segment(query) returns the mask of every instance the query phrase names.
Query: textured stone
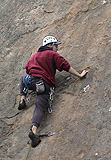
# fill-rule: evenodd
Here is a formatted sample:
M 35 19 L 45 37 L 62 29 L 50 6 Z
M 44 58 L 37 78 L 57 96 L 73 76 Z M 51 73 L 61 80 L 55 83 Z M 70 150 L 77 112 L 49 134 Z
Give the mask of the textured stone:
M 103 1 L 93 0 L 85 0 L 81 1 L 77 0 L 63 0 L 59 1 L 43 0 L 12 1 L 8 0 L 6 1 L 0 0 L 1 11 L 0 14 L 1 19 L 0 24 L 1 34 L 0 47 L 0 109 L 0 158 L 1 160 L 5 159 L 24 160 L 26 156 L 29 146 L 27 143 L 29 140 L 27 136 L 31 125 L 35 97 L 33 94 L 26 110 L 20 112 L 17 110 L 20 96 L 19 93 L 19 83 L 20 77 L 25 71 L 24 67 L 26 63 L 30 58 L 38 49 L 41 46 L 43 37 L 50 34 L 57 37 L 58 40 L 62 42 L 59 48 L 59 53 L 67 59 L 73 68 L 80 72 L 84 69 L 88 69 L 90 71 L 85 78 L 80 80 L 76 77 L 65 72 L 57 72 L 56 78 L 57 86 L 54 97 L 53 111 L 51 115 L 47 114 L 42 123 L 39 129 L 39 133 L 44 133 L 50 130 L 56 134 L 52 137 L 44 138 L 38 147 L 30 150 L 28 159 L 33 160 L 37 159 L 46 160 L 67 160 L 105 159 L 111 159 L 111 124 L 111 113 L 109 110 L 111 106 L 111 49 L 111 4 L 110 0 L 103 4 Z M 84 88 L 89 85 L 89 89 L 84 92 Z

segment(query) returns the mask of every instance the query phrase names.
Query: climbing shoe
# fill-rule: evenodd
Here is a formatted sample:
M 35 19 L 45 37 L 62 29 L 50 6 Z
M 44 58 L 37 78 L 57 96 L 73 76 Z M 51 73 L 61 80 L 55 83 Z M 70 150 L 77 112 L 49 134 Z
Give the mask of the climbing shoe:
M 29 133 L 29 138 L 30 138 L 32 142 L 31 141 L 31 145 L 34 149 L 41 141 L 38 135 L 35 135 L 31 130 Z
M 21 104 L 19 101 L 19 105 L 18 110 L 22 110 L 22 109 L 26 108 L 26 103 L 24 99 L 23 98 L 23 102 Z

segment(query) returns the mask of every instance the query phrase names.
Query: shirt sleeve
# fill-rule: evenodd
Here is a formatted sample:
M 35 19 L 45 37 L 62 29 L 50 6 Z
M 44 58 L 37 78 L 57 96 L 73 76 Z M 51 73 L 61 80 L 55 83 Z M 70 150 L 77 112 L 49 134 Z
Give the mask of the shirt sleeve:
M 70 65 L 65 59 L 56 52 L 55 52 L 54 56 L 54 60 L 56 67 L 59 71 L 63 71 L 63 70 L 68 72 L 71 66 Z

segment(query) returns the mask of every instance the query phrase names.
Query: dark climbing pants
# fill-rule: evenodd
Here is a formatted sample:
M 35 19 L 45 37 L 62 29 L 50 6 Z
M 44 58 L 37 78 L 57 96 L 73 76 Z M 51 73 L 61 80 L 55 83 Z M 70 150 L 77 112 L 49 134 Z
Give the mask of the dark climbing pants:
M 35 104 L 35 108 L 33 114 L 32 125 L 36 126 L 37 128 L 39 127 L 43 117 L 44 117 L 45 113 L 45 111 L 49 110 L 48 109 L 49 103 L 49 95 L 50 89 L 51 85 L 50 87 L 44 80 L 45 88 L 45 92 L 41 93 L 43 94 L 38 94 L 36 95 Z M 21 78 L 20 83 L 20 94 L 21 96 L 24 95 L 26 96 L 26 93 L 23 92 L 25 91 L 23 91 L 25 87 L 24 80 L 27 75 L 28 74 L 24 74 Z M 36 82 L 41 79 L 38 77 L 31 77 L 31 84 L 29 88 L 29 90 L 31 90 L 36 91 Z

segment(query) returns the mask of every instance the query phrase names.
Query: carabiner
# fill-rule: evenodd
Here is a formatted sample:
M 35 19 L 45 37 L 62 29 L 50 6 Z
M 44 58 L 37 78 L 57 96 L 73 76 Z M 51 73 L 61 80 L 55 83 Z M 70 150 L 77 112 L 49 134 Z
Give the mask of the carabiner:
M 52 108 L 48 108 L 48 113 L 52 113 Z

